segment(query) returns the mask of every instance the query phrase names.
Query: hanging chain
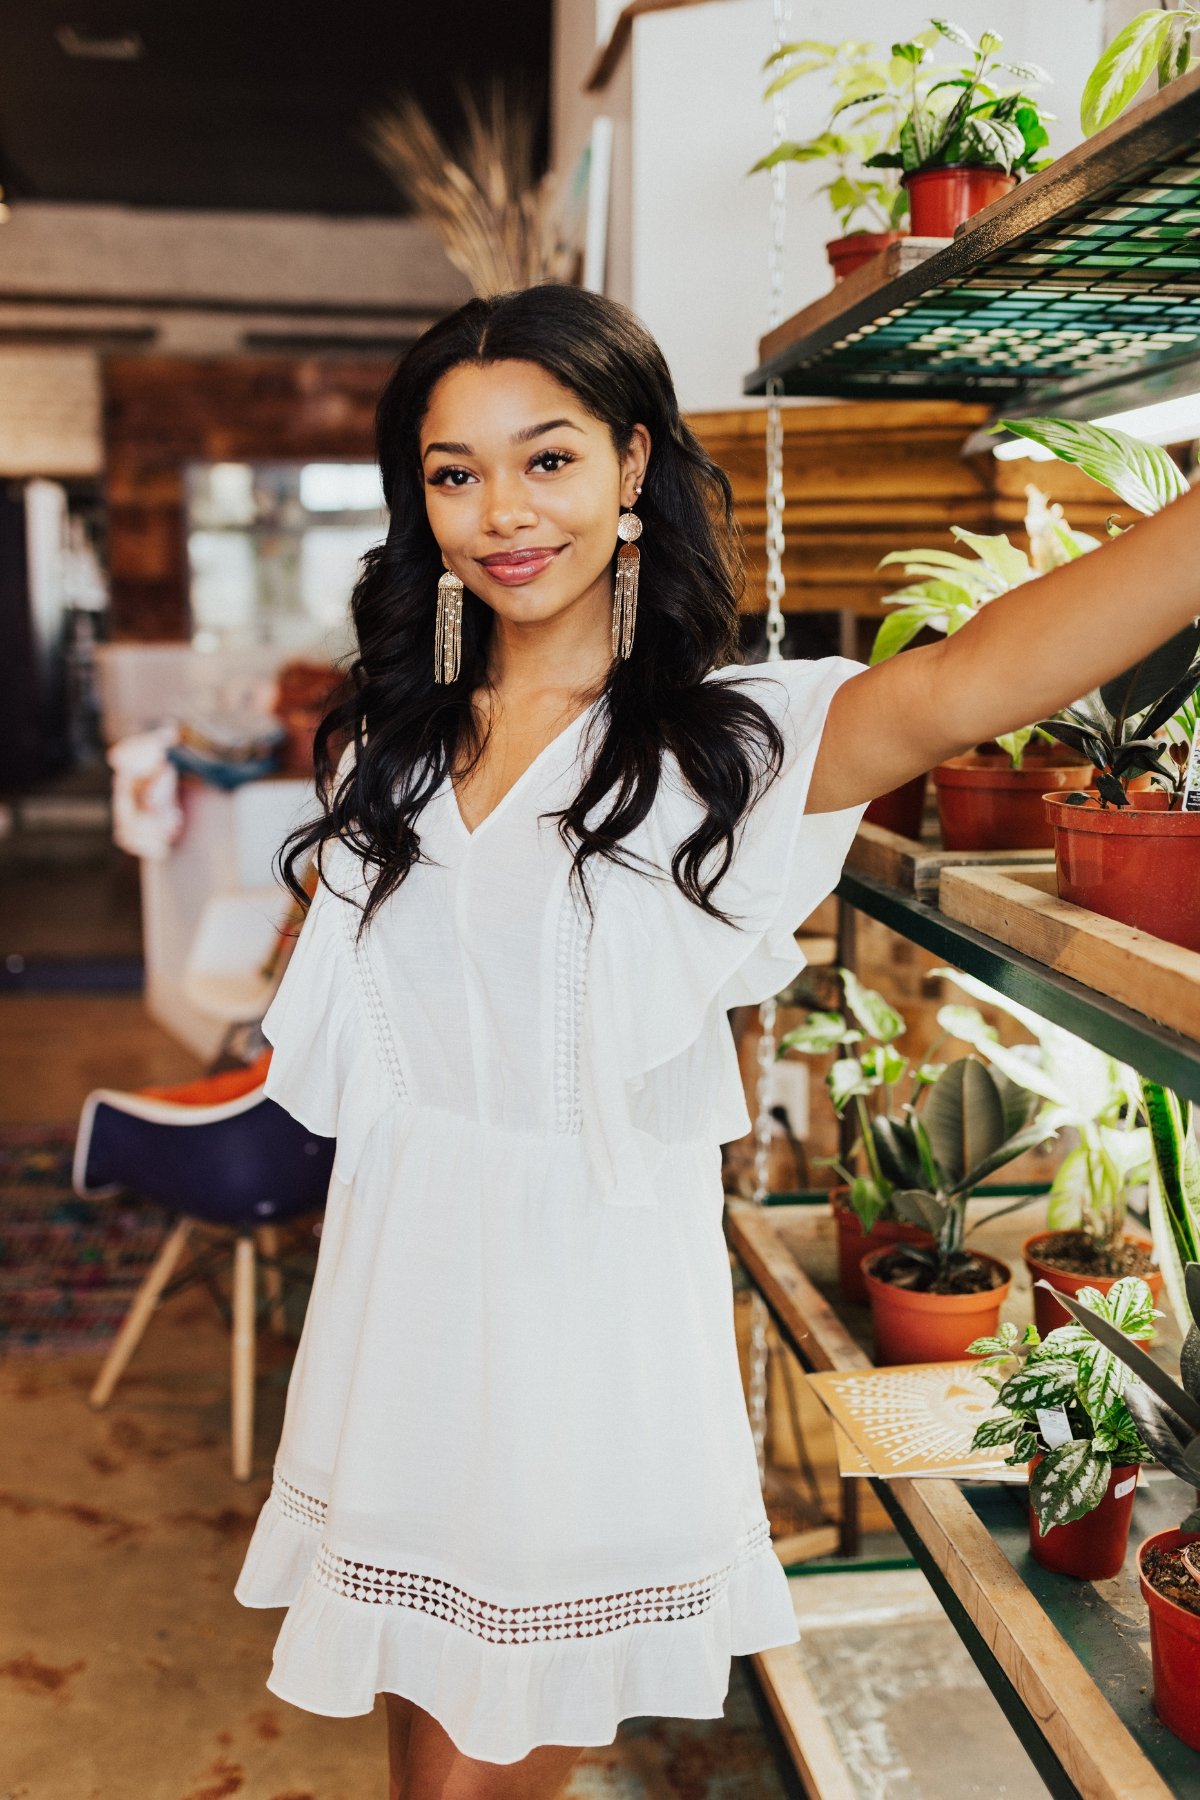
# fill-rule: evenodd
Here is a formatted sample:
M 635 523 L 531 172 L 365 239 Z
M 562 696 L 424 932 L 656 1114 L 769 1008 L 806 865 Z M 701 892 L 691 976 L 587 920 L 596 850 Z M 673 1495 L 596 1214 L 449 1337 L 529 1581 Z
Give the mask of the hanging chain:
M 767 385 L 766 430 L 766 618 L 767 662 L 780 660 L 784 627 L 784 513 L 783 427 L 779 380 L 773 378 Z M 770 1190 L 771 1108 L 776 1047 L 777 1002 L 773 997 L 760 1004 L 754 1144 L 754 1202 L 763 1205 Z M 760 1481 L 765 1482 L 768 1378 L 768 1310 L 756 1288 L 751 1294 L 749 1377 L 747 1403 Z M 780 162 L 771 171 L 768 329 L 780 324 L 783 314 L 784 255 L 786 224 L 786 164 Z M 774 50 L 778 50 L 785 41 L 791 16 L 788 0 L 773 0 Z M 782 91 L 772 96 L 773 147 L 786 137 L 786 104 Z

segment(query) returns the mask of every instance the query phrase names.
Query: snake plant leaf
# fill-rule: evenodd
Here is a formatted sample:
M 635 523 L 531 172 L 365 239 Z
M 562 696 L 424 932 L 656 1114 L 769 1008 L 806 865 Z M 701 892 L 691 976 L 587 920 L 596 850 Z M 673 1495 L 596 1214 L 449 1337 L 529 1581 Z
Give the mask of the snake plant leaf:
M 1030 1499 L 1042 1533 L 1085 1515 L 1097 1506 L 1107 1490 L 1113 1466 L 1108 1458 L 1097 1454 L 1089 1440 L 1074 1440 L 1069 1443 L 1049 1451 L 1035 1469 L 1030 1480 Z
M 1138 1381 L 1129 1383 L 1124 1398 L 1146 1444 L 1157 1461 L 1172 1473 L 1195 1486 L 1200 1482 L 1200 1477 L 1191 1471 L 1185 1459 L 1190 1447 L 1200 1442 L 1200 1438 L 1177 1413 Z
M 1081 99 L 1080 120 L 1085 137 L 1090 137 L 1116 119 L 1131 102 L 1153 73 L 1171 32 L 1173 17 L 1171 13 L 1155 8 L 1139 13 L 1117 33 L 1097 62 L 1086 82 Z
M 1148 1389 L 1177 1413 L 1183 1421 L 1195 1431 L 1200 1431 L 1200 1401 L 1194 1398 L 1153 1360 L 1142 1347 L 1127 1337 L 1110 1322 L 1079 1302 L 1076 1298 L 1051 1288 L 1048 1283 L 1041 1281 L 1071 1315 L 1119 1358 Z
M 1191 1135 L 1191 1113 L 1172 1091 L 1144 1077 L 1140 1084 L 1142 1103 L 1151 1133 L 1153 1164 L 1149 1186 L 1150 1222 L 1171 1307 L 1183 1332 L 1200 1320 L 1200 1277 L 1187 1277 L 1188 1265 L 1200 1263 L 1200 1152 Z
M 1180 1376 L 1182 1384 L 1192 1398 L 1200 1401 L 1200 1327 L 1193 1325 L 1189 1329 L 1185 1337 L 1180 1355 Z
M 1079 466 L 1084 472 L 1107 487 L 1124 503 L 1144 514 L 1152 514 L 1188 491 L 1188 484 L 1168 452 L 1114 428 L 1047 416 L 1020 420 L 1003 420 L 998 425 L 1049 450 L 1059 459 Z

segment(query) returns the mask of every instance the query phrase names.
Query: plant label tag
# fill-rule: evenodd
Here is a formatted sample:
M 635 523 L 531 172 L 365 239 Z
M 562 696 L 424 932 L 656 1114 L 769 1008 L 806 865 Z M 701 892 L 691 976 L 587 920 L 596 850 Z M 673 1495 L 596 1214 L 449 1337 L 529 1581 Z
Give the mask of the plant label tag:
M 1073 1435 L 1066 1411 L 1062 1406 L 1048 1409 L 1035 1409 L 1041 1435 L 1050 1449 L 1056 1448 L 1071 1441 Z
M 1200 722 L 1198 722 L 1190 747 L 1181 805 L 1184 812 L 1200 812 Z
M 1113 1498 L 1118 1500 L 1123 1498 L 1136 1488 L 1137 1478 L 1136 1474 L 1127 1478 L 1115 1486 L 1113 1492 Z

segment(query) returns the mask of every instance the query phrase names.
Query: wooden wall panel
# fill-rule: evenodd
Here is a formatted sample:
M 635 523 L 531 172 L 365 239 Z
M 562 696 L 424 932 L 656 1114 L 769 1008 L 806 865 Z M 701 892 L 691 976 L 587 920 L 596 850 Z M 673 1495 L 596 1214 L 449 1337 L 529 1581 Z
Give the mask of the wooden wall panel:
M 999 462 L 988 452 L 963 459 L 962 445 L 989 417 L 986 408 L 930 402 L 861 402 L 784 408 L 785 570 L 787 612 L 846 611 L 878 616 L 881 596 L 900 585 L 900 571 L 878 572 L 879 559 L 892 550 L 918 546 L 953 548 L 948 531 L 953 524 L 982 533 L 1005 531 L 1019 539 L 1027 481 L 1066 505 L 1070 521 L 1097 533 L 1114 504 L 1105 489 L 1061 463 Z M 711 456 L 730 474 L 747 556 L 746 612 L 765 610 L 765 410 L 689 414 L 688 421 Z
M 391 364 L 383 359 L 297 358 L 278 357 L 192 358 L 133 356 L 107 359 L 103 370 L 105 455 L 113 636 L 118 639 L 176 639 L 189 637 L 184 509 L 184 467 L 192 460 L 373 459 L 375 405 Z

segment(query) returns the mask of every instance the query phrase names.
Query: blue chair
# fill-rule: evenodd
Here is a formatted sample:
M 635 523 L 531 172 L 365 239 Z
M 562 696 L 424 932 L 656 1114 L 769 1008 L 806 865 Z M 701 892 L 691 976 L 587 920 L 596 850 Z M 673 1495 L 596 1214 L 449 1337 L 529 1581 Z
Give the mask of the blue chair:
M 105 1407 L 161 1300 L 198 1280 L 213 1286 L 214 1269 L 226 1258 L 232 1236 L 232 1463 L 234 1479 L 249 1480 L 252 1471 L 259 1256 L 263 1258 L 267 1304 L 274 1327 L 283 1329 L 283 1267 L 279 1252 L 279 1226 L 324 1207 L 336 1142 L 313 1134 L 268 1098 L 260 1084 L 238 1098 L 211 1105 L 186 1104 L 133 1093 L 102 1089 L 89 1093 L 82 1110 L 74 1155 L 73 1187 L 81 1197 L 102 1198 L 130 1189 L 168 1209 L 178 1220 L 138 1292 L 90 1393 L 95 1408 Z M 176 1269 L 194 1235 L 206 1241 L 177 1277 Z

